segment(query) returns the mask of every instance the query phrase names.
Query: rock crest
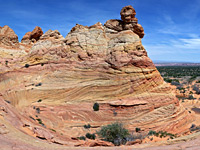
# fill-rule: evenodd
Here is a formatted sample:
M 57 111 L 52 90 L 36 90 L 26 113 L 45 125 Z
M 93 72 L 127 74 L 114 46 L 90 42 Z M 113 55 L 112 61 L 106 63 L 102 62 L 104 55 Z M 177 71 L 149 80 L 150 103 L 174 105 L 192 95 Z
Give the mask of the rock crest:
M 32 32 L 27 32 L 23 37 L 21 41 L 21 43 L 30 44 L 30 43 L 34 43 L 40 39 L 40 38 L 43 34 L 43 32 L 41 28 L 37 26 L 36 26 Z
M 19 43 L 18 38 L 18 37 L 12 29 L 6 25 L 4 27 L 0 27 L 0 44 L 7 46 L 14 46 L 14 45 Z
M 130 6 L 123 7 L 120 13 L 121 17 L 121 20 L 114 19 L 108 20 L 105 24 L 106 27 L 117 31 L 130 30 L 131 30 L 135 33 L 141 38 L 145 37 L 144 36 L 144 31 L 143 27 L 139 24 L 138 25 L 138 20 L 139 19 L 135 18 L 136 13 L 134 8 L 133 7 L 129 5 Z
M 39 40 L 45 40 L 49 39 L 58 40 L 63 40 L 64 38 L 60 33 L 58 30 L 53 30 L 55 31 L 49 30 L 39 38 L 41 39 Z

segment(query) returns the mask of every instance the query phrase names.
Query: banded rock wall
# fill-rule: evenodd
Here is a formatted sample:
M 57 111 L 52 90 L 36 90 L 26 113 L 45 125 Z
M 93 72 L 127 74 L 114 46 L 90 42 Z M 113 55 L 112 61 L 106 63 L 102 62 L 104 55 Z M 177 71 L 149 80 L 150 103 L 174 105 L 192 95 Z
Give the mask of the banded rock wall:
M 147 53 L 141 42 L 141 36 L 142 30 L 134 30 L 135 26 L 140 26 L 135 21 L 132 25 L 134 28 L 128 28 L 120 30 L 99 23 L 89 27 L 80 25 L 76 25 L 64 39 L 58 31 L 49 31 L 42 35 L 34 45 L 28 51 L 27 55 L 17 58 L 8 64 L 1 64 L 0 77 L 0 85 L 1 101 L 6 100 L 19 112 L 14 111 L 13 113 L 19 113 L 18 116 L 27 118 L 20 120 L 20 123 L 15 124 L 14 118 L 11 123 L 14 124 L 22 131 L 30 135 L 46 139 L 50 141 L 70 145 L 70 138 L 83 135 L 88 132 L 83 126 L 89 123 L 92 127 L 90 132 L 94 132 L 103 125 L 118 121 L 124 123 L 127 128 L 132 131 L 137 127 L 147 130 L 163 130 L 175 133 L 181 133 L 186 132 L 192 121 L 187 112 L 179 103 L 172 88 L 166 83 L 163 80 L 153 63 L 147 55 Z M 96 101 L 100 104 L 100 111 L 93 112 L 93 105 Z M 6 113 L 5 118 L 12 118 Z M 10 109 L 2 102 L 3 107 Z M 55 133 L 49 129 L 57 130 Z M 38 119 L 42 120 L 42 123 L 37 121 Z M 63 137 L 67 138 L 67 144 Z

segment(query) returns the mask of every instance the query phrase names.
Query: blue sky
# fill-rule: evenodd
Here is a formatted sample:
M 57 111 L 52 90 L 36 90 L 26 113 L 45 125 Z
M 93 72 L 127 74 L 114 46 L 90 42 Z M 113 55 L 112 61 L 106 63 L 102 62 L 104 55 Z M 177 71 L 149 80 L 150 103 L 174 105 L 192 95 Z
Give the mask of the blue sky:
M 18 36 L 20 40 L 26 32 L 33 30 L 35 26 L 40 26 L 43 30 L 45 32 L 50 29 L 54 30 L 57 29 L 65 37 L 70 30 L 76 23 L 89 26 L 94 24 L 97 22 L 105 23 L 108 19 L 120 19 L 120 12 L 121 8 L 127 5 L 132 5 L 136 10 L 136 16 L 143 27 L 145 31 L 145 36 L 142 41 L 142 42 L 146 49 L 150 58 L 154 61 L 190 62 L 200 62 L 200 0 L 1 0 L 0 11 L 0 26 L 8 25 L 13 29 Z

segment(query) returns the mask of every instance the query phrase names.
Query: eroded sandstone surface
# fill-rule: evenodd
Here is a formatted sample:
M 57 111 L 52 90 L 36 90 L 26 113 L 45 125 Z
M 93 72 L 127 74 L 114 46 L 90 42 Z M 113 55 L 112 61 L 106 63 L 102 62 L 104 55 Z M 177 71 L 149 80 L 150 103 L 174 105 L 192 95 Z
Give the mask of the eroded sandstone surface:
M 84 145 L 113 146 L 112 144 L 101 141 L 94 142 L 77 140 L 77 137 L 84 135 L 88 132 L 95 133 L 100 127 L 117 121 L 123 123 L 128 130 L 133 131 L 136 127 L 140 127 L 143 131 L 156 130 L 161 130 L 180 135 L 187 133 L 192 122 L 193 118 L 179 102 L 175 96 L 174 90 L 166 83 L 163 80 L 147 53 L 141 42 L 144 35 L 144 30 L 137 22 L 135 10 L 130 5 L 121 10 L 122 20 L 109 20 L 103 26 L 100 22 L 90 27 L 77 24 L 65 38 L 56 30 L 54 31 L 50 30 L 43 34 L 42 29 L 37 26 L 32 32 L 28 32 L 23 38 L 21 43 L 18 43 L 17 37 L 12 29 L 5 27 L 11 32 L 2 32 L 2 28 L 0 28 L 0 34 L 5 37 L 0 39 L 0 119 L 2 123 L 0 125 L 0 136 L 4 136 L 8 139 L 12 139 L 8 143 L 15 139 L 15 135 L 21 139 L 16 140 L 20 145 L 34 149 L 43 143 L 44 149 L 48 149 L 49 142 L 56 145 L 73 146 Z M 93 106 L 96 102 L 100 104 L 99 111 L 94 111 Z M 90 130 L 84 128 L 85 124 L 91 124 Z

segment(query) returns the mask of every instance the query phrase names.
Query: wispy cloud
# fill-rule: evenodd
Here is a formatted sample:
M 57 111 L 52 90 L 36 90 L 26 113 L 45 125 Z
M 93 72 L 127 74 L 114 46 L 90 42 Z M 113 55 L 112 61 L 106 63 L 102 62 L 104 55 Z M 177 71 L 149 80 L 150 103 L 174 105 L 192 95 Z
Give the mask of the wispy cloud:
M 198 39 L 180 39 L 175 41 L 175 40 L 172 41 L 173 45 L 173 47 L 180 48 L 178 49 L 185 50 L 190 50 L 191 52 L 195 50 L 196 51 L 200 52 L 200 38 Z
M 144 45 L 147 50 L 150 57 L 151 58 L 154 60 L 160 60 L 179 61 L 196 62 L 200 62 L 199 56 L 200 52 L 200 38 L 196 39 L 183 39 L 169 40 L 167 44 L 150 44 Z
M 34 12 L 36 11 L 26 10 L 14 10 L 7 12 L 14 17 L 17 18 L 32 19 L 44 19 L 46 16 L 40 13 Z

